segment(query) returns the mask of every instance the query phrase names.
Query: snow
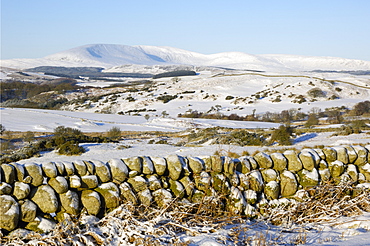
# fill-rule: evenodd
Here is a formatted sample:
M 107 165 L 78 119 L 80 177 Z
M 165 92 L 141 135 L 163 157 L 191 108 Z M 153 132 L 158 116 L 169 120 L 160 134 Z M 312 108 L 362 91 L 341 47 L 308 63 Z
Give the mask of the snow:
M 147 65 L 166 65 L 177 64 L 234 68 L 241 69 L 287 71 L 305 71 L 318 69 L 321 70 L 370 70 L 370 62 L 358 60 L 330 57 L 322 57 L 273 54 L 275 55 L 253 55 L 240 52 L 227 52 L 207 55 L 180 49 L 171 47 L 150 46 L 140 45 L 136 46 L 105 44 L 91 44 L 74 48 L 44 57 L 37 59 L 22 59 L 2 60 L 2 66 L 13 68 L 25 68 L 48 65 L 51 66 L 96 66 L 109 68 L 115 66 L 121 66 L 126 64 Z
M 41 231 L 46 232 L 52 231 L 55 227 L 55 222 L 54 222 L 51 220 L 40 217 L 38 217 L 34 220 L 36 221 L 40 221 L 39 225 L 37 226 Z
M 58 126 L 72 127 L 80 130 L 83 132 L 105 132 L 114 127 L 118 127 L 122 130 L 129 131 L 179 131 L 191 128 L 194 122 L 199 128 L 203 128 L 219 126 L 234 128 L 269 128 L 278 126 L 280 124 L 263 122 L 234 121 L 195 119 L 197 120 L 180 118 L 180 119 L 157 118 L 147 123 L 144 117 L 138 116 L 126 116 L 110 114 L 100 114 L 84 112 L 78 112 L 55 110 L 27 109 L 17 108 L 0 108 L 1 120 L 2 124 L 7 130 L 16 131 L 26 131 L 51 132 Z M 81 124 L 84 122 L 91 122 L 88 124 Z
M 29 192 L 30 190 L 30 186 L 28 184 L 21 182 L 17 182 L 14 184 L 18 187 L 17 188 L 23 191 L 25 191 Z
M 317 170 L 317 169 L 314 168 L 312 171 L 309 171 L 305 169 L 302 170 L 302 174 L 307 177 L 311 180 L 319 181 L 319 174 Z
M 361 168 L 364 170 L 370 173 L 370 163 L 368 163 L 366 164 Z

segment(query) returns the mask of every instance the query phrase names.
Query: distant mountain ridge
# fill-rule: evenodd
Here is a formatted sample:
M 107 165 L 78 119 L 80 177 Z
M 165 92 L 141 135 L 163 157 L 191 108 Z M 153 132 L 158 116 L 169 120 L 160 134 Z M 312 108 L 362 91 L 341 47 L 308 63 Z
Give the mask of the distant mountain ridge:
M 140 45 L 136 46 L 109 44 L 91 44 L 74 48 L 37 59 L 14 59 L 1 61 L 3 67 L 18 68 L 30 68 L 40 66 L 97 66 L 107 68 L 128 64 L 143 65 L 183 65 L 204 66 L 223 67 L 227 68 L 269 71 L 299 71 L 322 70 L 334 70 L 338 71 L 345 70 L 370 70 L 370 61 L 366 61 L 349 59 L 332 57 L 324 57 L 289 55 L 252 55 L 240 52 L 226 52 L 208 55 L 170 47 Z

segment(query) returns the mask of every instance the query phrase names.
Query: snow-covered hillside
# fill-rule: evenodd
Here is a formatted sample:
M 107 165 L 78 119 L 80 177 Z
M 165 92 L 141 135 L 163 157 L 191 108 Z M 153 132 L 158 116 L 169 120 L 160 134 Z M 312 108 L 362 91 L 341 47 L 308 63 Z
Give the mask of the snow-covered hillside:
M 29 68 L 39 66 L 99 66 L 107 68 L 126 64 L 149 65 L 167 65 L 171 64 L 221 67 L 237 69 L 243 69 L 269 71 L 303 71 L 320 69 L 321 70 L 370 70 L 370 61 L 365 61 L 339 58 L 329 57 L 315 57 L 292 55 L 252 55 L 240 52 L 228 52 L 213 54 L 203 54 L 170 47 L 146 46 L 134 46 L 107 44 L 94 44 L 90 45 L 85 45 L 37 59 L 22 59 L 2 60 L 1 62 L 3 67 L 20 68 L 18 69 Z

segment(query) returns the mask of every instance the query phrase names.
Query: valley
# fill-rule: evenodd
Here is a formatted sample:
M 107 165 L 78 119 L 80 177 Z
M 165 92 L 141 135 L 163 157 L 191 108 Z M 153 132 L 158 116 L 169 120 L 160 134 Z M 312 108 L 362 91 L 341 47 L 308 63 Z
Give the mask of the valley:
M 332 149 L 353 155 L 352 146 L 366 152 L 365 162 L 370 142 L 370 62 L 332 57 L 311 57 L 287 55 L 251 55 L 239 52 L 230 52 L 206 55 L 170 47 L 96 44 L 78 47 L 42 58 L 3 60 L 0 73 L 1 93 L 0 111 L 1 119 L 1 162 L 8 167 L 12 162 L 21 165 L 49 165 L 53 163 L 80 163 L 90 160 L 107 163 L 114 159 L 140 158 L 157 160 L 169 156 L 182 156 L 191 160 L 211 156 L 237 163 L 238 158 L 299 153 L 310 151 L 320 153 L 325 149 Z M 71 230 L 84 231 L 87 241 L 96 243 L 108 240 L 110 236 L 122 233 L 109 226 L 122 226 L 122 223 L 135 224 L 137 228 L 149 230 L 145 240 L 157 239 L 162 242 L 170 242 L 166 236 L 158 234 L 154 227 L 165 227 L 173 242 L 194 245 L 216 245 L 223 240 L 232 245 L 234 228 L 245 228 L 234 237 L 247 241 L 264 242 L 264 241 L 320 244 L 341 243 L 344 237 L 351 239 L 357 235 L 365 241 L 369 234 L 368 198 L 356 203 L 363 213 L 342 207 L 331 219 L 315 214 L 305 217 L 306 222 L 298 225 L 299 218 L 282 226 L 271 223 L 279 217 L 287 220 L 292 216 L 278 208 L 286 199 L 303 201 L 298 197 L 267 200 L 259 189 L 258 201 L 263 205 L 242 205 L 244 210 L 248 206 L 258 210 L 262 219 L 254 220 L 241 214 L 232 216 L 220 223 L 217 213 L 224 209 L 205 199 L 198 205 L 195 220 L 203 220 L 204 224 L 185 222 L 172 216 L 180 210 L 192 209 L 186 200 L 174 199 L 164 211 L 142 206 L 121 207 L 102 218 L 92 216 L 75 219 Z M 354 175 L 360 177 L 346 187 L 365 187 L 362 193 L 368 192 L 367 165 Z M 232 176 L 225 176 L 225 182 L 233 185 L 232 190 L 240 189 L 245 196 L 247 191 L 239 185 L 239 172 Z M 141 233 L 131 227 L 126 240 L 133 240 Z M 147 173 L 139 175 L 131 171 L 130 178 L 150 179 Z M 264 215 L 264 201 L 277 217 Z M 297 186 L 298 192 L 317 192 L 311 187 Z M 341 173 L 341 179 L 347 180 L 350 171 L 350 167 Z M 340 193 L 341 205 L 350 198 L 344 193 Z M 155 217 L 140 217 L 144 210 Z M 293 202 L 293 207 L 299 211 L 301 204 Z M 337 204 L 329 204 L 327 210 L 333 210 Z M 41 240 L 61 240 L 48 238 L 47 232 Z M 331 190 L 344 188 L 336 183 Z M 1 192 L 9 192 L 3 182 Z M 316 166 L 329 170 L 328 164 Z M 272 169 L 256 167 L 261 172 Z M 85 225 L 91 225 L 100 221 L 97 228 Z M 189 212 L 186 216 L 193 218 L 194 213 Z M 309 222 L 312 216 L 317 223 Z M 210 210 L 201 210 L 210 205 Z M 338 220 L 342 227 L 333 222 Z M 109 237 L 102 231 L 109 231 Z M 353 226 L 353 221 L 361 221 Z M 312 206 L 315 200 L 309 200 Z

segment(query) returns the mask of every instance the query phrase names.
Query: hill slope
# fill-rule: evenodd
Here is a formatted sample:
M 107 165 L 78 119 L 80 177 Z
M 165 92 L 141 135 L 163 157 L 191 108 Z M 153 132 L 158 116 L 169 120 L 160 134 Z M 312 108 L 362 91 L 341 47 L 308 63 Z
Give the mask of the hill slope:
M 169 65 L 173 64 L 182 65 L 209 66 L 221 67 L 237 69 L 247 69 L 267 71 L 303 71 L 320 69 L 321 70 L 370 70 L 370 61 L 365 61 L 348 59 L 331 57 L 321 57 L 290 55 L 252 55 L 240 52 L 227 52 L 208 55 L 170 47 L 148 46 L 134 46 L 107 44 L 92 44 L 78 47 L 37 59 L 22 59 L 2 60 L 1 62 L 3 67 L 20 68 L 29 68 L 39 66 L 99 66 L 107 68 L 126 64 L 147 65 Z

